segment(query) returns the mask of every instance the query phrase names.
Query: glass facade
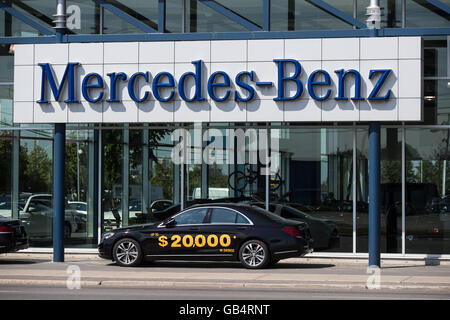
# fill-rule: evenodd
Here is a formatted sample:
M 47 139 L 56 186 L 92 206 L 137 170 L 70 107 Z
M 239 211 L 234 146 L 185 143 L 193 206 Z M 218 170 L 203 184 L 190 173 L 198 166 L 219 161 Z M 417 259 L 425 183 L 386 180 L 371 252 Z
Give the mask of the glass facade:
M 241 18 L 262 29 L 264 21 L 264 0 L 239 1 L 235 0 L 226 1 L 218 0 L 214 7 L 197 0 L 165 0 L 165 32 L 173 33 L 186 32 L 230 32 L 249 31 L 244 26 L 223 15 L 223 10 Z M 109 5 L 120 10 L 133 19 L 153 29 L 158 30 L 158 0 L 105 0 L 106 6 L 102 6 L 91 0 L 68 1 L 67 8 L 69 34 L 114 34 L 143 33 L 140 28 L 120 18 L 110 9 Z M 270 2 L 270 31 L 307 30 L 343 30 L 354 28 L 351 23 L 338 18 L 324 6 L 317 5 L 305 0 L 279 0 Z M 426 1 L 379 0 L 382 13 L 381 28 L 401 28 L 448 27 L 449 12 Z M 5 4 L 51 31 L 55 4 L 54 0 L 7 0 Z M 42 31 L 37 30 L 19 18 L 0 9 L 0 36 L 26 37 L 43 35 Z M 366 19 L 367 0 L 328 0 L 324 2 L 347 16 L 355 18 L 364 23 Z M 450 0 L 439 0 L 444 5 L 450 5 Z
M 368 129 L 365 124 L 345 123 L 310 124 L 288 123 L 212 123 L 194 124 L 190 123 L 141 125 L 125 124 L 68 126 L 66 134 L 66 184 L 65 241 L 67 247 L 95 248 L 100 234 L 117 227 L 159 221 L 197 202 L 218 200 L 246 202 L 265 208 L 284 217 L 308 222 L 316 238 L 316 251 L 351 253 L 366 253 L 368 249 L 368 178 L 369 174 Z M 424 59 L 423 87 L 424 121 L 419 123 L 384 123 L 381 132 L 381 252 L 397 254 L 450 254 L 450 228 L 449 189 L 450 72 L 449 35 L 423 35 Z M 14 46 L 7 41 L 8 37 L 42 37 L 46 29 L 52 32 L 55 1 L 10 0 L 2 2 L 15 11 L 0 10 L 0 66 L 0 215 L 21 219 L 26 223 L 32 247 L 52 247 L 53 125 L 18 125 L 13 123 Z M 165 33 L 248 32 L 247 24 L 262 30 L 265 23 L 264 0 L 240 1 L 215 1 L 216 7 L 197 0 L 166 0 L 165 5 Z M 68 35 L 143 34 L 142 25 L 158 31 L 160 12 L 159 1 L 108 0 L 104 2 L 128 15 L 128 21 L 109 8 L 89 0 L 67 1 Z M 350 22 L 339 18 L 325 7 L 301 0 L 270 1 L 270 31 L 352 30 L 357 28 Z M 381 0 L 383 28 L 448 28 L 449 12 L 426 1 Z M 340 13 L 364 23 L 367 1 L 348 0 L 342 1 L 324 1 Z M 270 157 L 270 172 L 262 164 Z M 30 21 L 42 26 L 40 30 L 30 25 Z M 439 0 L 449 6 L 450 0 Z
M 406 129 L 406 184 L 406 225 L 405 229 L 406 237 L 406 253 L 450 253 L 449 241 L 450 229 L 450 218 L 448 206 L 448 200 L 450 176 L 448 172 L 449 148 L 449 137 L 450 131 L 446 129 Z

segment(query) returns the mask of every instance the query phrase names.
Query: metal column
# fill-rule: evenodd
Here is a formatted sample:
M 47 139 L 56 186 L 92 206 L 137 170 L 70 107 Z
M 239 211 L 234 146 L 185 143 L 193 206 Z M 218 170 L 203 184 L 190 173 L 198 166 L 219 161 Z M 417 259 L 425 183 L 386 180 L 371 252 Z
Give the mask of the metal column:
M 66 129 L 66 123 L 56 123 L 54 130 L 54 145 L 53 168 L 53 262 L 64 262 L 64 241 L 65 207 L 65 151 Z M 59 43 L 63 42 L 63 38 L 66 26 L 66 0 L 58 0 L 56 4 L 56 12 L 55 16 L 56 41 Z
M 369 267 L 378 268 L 380 267 L 380 180 L 380 165 L 380 123 L 374 122 L 369 123 L 369 231 Z M 371 0 L 369 7 L 366 8 L 367 21 L 367 27 L 369 28 L 371 37 L 378 37 L 378 31 L 381 27 L 381 12 L 379 4 L 379 0 Z
M 53 262 L 64 262 L 64 231 L 65 209 L 65 137 L 66 125 L 58 123 L 59 124 L 55 124 L 54 135 L 54 146 L 53 169 L 53 210 L 54 208 L 53 217 Z
M 372 121 L 369 126 L 369 267 L 380 267 L 380 124 Z

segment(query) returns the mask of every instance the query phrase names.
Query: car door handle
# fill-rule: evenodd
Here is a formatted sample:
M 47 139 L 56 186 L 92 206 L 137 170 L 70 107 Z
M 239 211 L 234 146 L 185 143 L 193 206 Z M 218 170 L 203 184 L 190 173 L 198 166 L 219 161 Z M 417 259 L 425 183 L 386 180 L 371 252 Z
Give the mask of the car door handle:
M 237 230 L 245 230 L 248 228 L 246 227 L 237 227 Z
M 190 230 L 193 231 L 199 231 L 199 228 L 197 227 L 191 227 Z

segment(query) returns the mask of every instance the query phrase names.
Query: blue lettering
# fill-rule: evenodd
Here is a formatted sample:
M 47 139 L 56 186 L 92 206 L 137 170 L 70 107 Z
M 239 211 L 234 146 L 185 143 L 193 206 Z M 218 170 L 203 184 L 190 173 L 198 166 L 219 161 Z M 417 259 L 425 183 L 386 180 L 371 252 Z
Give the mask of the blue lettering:
M 249 72 L 244 71 L 239 73 L 238 73 L 235 79 L 237 85 L 246 90 L 250 93 L 248 95 L 246 98 L 242 98 L 239 93 L 239 92 L 235 91 L 235 101 L 247 102 L 253 99 L 255 92 L 254 88 L 241 80 L 242 76 L 246 75 L 249 77 L 250 81 L 253 81 L 254 76 L 254 72 L 253 71 Z
M 184 73 L 180 78 L 178 88 L 179 93 L 182 99 L 188 102 L 191 102 L 195 100 L 198 101 L 202 101 L 206 99 L 202 96 L 202 63 L 201 59 L 196 61 L 192 61 L 192 64 L 196 65 L 195 66 L 195 73 L 191 72 Z M 190 76 L 194 78 L 195 82 L 195 92 L 193 97 L 192 98 L 188 98 L 185 93 L 185 84 L 184 86 L 185 81 L 188 76 Z
M 345 70 L 343 69 L 339 70 L 335 70 L 335 73 L 339 74 L 338 75 L 338 96 L 334 99 L 337 100 L 348 100 L 348 99 L 345 95 L 345 77 L 349 74 L 353 74 L 355 79 L 355 96 L 350 99 L 353 100 L 364 100 L 364 99 L 361 95 L 361 77 L 359 72 L 355 70 L 351 69 L 347 71 L 343 71 Z
M 144 97 L 140 99 L 136 96 L 135 91 L 135 82 L 137 77 L 140 76 L 144 77 L 145 81 L 148 82 L 149 80 L 149 72 L 147 71 L 146 73 L 140 72 L 134 73 L 130 78 L 128 84 L 128 89 L 129 95 L 133 101 L 138 102 L 143 102 L 148 98 L 149 94 L 148 90 L 144 93 Z
M 103 98 L 104 93 L 105 92 L 101 91 L 98 97 L 94 99 L 90 97 L 88 89 L 99 88 L 103 88 L 104 86 L 103 78 L 97 73 L 91 73 L 87 75 L 83 78 L 82 85 L 82 94 L 83 96 L 88 102 L 95 103 L 99 101 Z M 89 80 L 94 77 L 95 77 L 97 81 L 96 83 L 89 84 Z
M 150 71 L 133 73 L 127 83 L 128 92 L 131 99 L 136 102 L 143 102 L 149 99 L 152 91 L 156 100 L 163 102 L 168 102 L 174 99 L 175 93 L 175 78 L 170 72 L 159 72 L 151 82 Z M 79 62 L 68 62 L 59 84 L 55 79 L 53 69 L 49 63 L 38 63 L 42 70 L 40 98 L 37 103 L 48 103 L 46 89 L 47 81 L 55 100 L 59 101 L 66 87 L 68 92 L 65 103 L 77 103 L 75 84 L 75 72 Z M 300 79 L 302 67 L 299 61 L 292 59 L 274 59 L 278 69 L 277 96 L 272 100 L 279 101 L 292 101 L 302 96 L 305 87 Z M 334 100 L 365 100 L 361 93 L 362 81 L 359 71 L 352 69 L 346 70 L 341 69 L 333 71 L 337 74 L 337 91 Z M 179 79 L 178 88 L 180 98 L 187 102 L 204 101 L 205 99 L 202 94 L 202 60 L 192 61 L 196 71 L 183 73 Z M 256 76 L 254 71 L 243 71 L 238 73 L 234 79 L 237 88 L 234 92 L 234 101 L 241 102 L 251 101 L 255 96 L 255 86 L 272 86 L 276 82 L 256 82 Z M 327 71 L 320 69 L 312 71 L 307 80 L 307 88 L 310 97 L 317 101 L 324 101 L 331 98 L 333 90 L 329 87 L 332 83 L 330 75 Z M 220 102 L 228 100 L 232 94 L 232 81 L 229 75 L 223 71 L 217 71 L 210 76 L 207 82 L 207 94 L 212 100 Z M 104 99 L 105 79 L 98 73 L 92 72 L 83 77 L 81 84 L 81 95 L 87 102 L 96 103 Z M 392 71 L 391 69 L 376 69 L 370 70 L 368 79 L 377 82 L 367 98 L 369 100 L 388 100 L 392 92 L 390 88 L 384 96 L 379 95 Z M 123 72 L 113 72 L 106 74 L 110 79 L 109 97 L 106 102 L 121 102 L 117 89 L 121 81 L 126 81 L 129 77 Z M 354 95 L 350 98 L 346 96 L 346 87 L 349 76 L 354 79 L 355 88 Z M 185 90 L 186 82 L 189 77 L 194 81 L 194 92 L 192 97 L 188 97 Z M 146 81 L 142 84 L 151 85 L 152 90 L 147 90 L 141 94 L 136 85 L 139 81 Z M 287 83 L 295 85 L 295 94 L 289 96 L 286 92 Z M 286 66 L 294 66 L 292 74 L 287 76 Z M 167 89 L 168 97 L 161 96 L 162 89 Z M 222 88 L 224 92 L 221 96 L 216 92 L 218 88 Z
M 303 86 L 301 82 L 298 78 L 300 74 L 302 69 L 300 64 L 297 60 L 291 59 L 274 59 L 273 61 L 277 63 L 278 67 L 278 96 L 272 100 L 279 101 L 285 101 L 294 100 L 301 96 L 303 92 Z M 292 81 L 296 83 L 297 89 L 295 95 L 291 97 L 285 97 L 285 81 Z M 285 75 L 285 63 L 291 63 L 294 65 L 295 69 L 294 75 L 287 77 Z
M 327 71 L 321 70 L 317 70 L 313 72 L 312 72 L 308 79 L 308 91 L 310 96 L 314 99 L 318 101 L 323 101 L 329 98 L 331 91 L 332 90 L 328 89 L 325 95 L 321 97 L 320 97 L 315 94 L 315 90 L 314 88 L 315 86 L 324 85 L 329 85 L 331 84 L 331 80 L 330 76 Z M 315 80 L 317 76 L 317 75 L 322 74 L 324 77 L 324 81 L 317 81 Z
M 374 87 L 368 98 L 368 100 L 387 100 L 391 94 L 391 90 L 389 89 L 385 96 L 381 97 L 377 96 L 382 87 L 392 70 L 390 69 L 382 69 L 378 70 L 370 70 L 369 75 L 369 79 L 372 79 L 373 75 L 378 74 L 376 73 L 381 73 L 381 75 L 378 81 Z
M 218 98 L 215 94 L 214 89 L 216 87 L 229 87 L 230 85 L 230 80 L 229 75 L 222 71 L 218 71 L 213 73 L 210 77 L 208 81 L 208 93 L 211 98 L 215 101 L 225 101 L 230 95 L 230 90 L 227 90 L 225 94 L 222 98 Z M 215 82 L 217 76 L 219 76 L 220 74 L 223 78 L 223 82 L 219 83 Z
M 167 102 L 173 99 L 174 95 L 174 90 L 172 90 L 168 97 L 163 99 L 160 95 L 159 90 L 161 88 L 174 88 L 175 83 L 174 78 L 172 74 L 167 72 L 161 72 L 156 75 L 153 81 L 152 88 L 153 94 L 155 98 L 159 101 L 163 102 Z M 167 77 L 169 82 L 167 83 L 160 83 L 161 78 L 164 78 L 162 77 Z
M 80 101 L 75 99 L 74 71 L 75 67 L 80 64 L 77 62 L 72 62 L 67 64 L 66 68 L 61 81 L 58 87 L 56 85 L 52 69 L 48 63 L 39 63 L 39 65 L 42 69 L 41 88 L 41 98 L 36 103 L 48 103 L 45 92 L 46 84 L 46 79 L 48 79 L 53 95 L 56 101 L 59 101 L 60 96 L 65 83 L 68 77 L 68 99 L 63 102 L 70 103 L 75 103 Z
M 120 101 L 117 97 L 117 84 L 118 80 L 120 80 L 124 81 L 127 79 L 127 75 L 122 72 L 118 72 L 120 73 L 109 73 L 106 75 L 110 77 L 110 92 L 109 99 L 105 100 L 108 102 L 120 102 Z

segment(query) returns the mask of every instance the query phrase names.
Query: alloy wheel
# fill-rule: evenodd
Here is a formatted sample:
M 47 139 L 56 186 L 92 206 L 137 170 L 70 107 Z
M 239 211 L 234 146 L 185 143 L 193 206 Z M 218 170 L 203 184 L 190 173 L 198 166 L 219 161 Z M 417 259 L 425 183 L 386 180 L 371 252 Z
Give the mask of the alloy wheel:
M 120 243 L 117 247 L 116 252 L 116 256 L 119 261 L 123 264 L 126 265 L 130 265 L 132 264 L 138 259 L 139 253 L 138 249 L 134 243 L 130 241 L 125 241 Z
M 265 252 L 264 248 L 259 244 L 254 242 L 251 242 L 244 246 L 242 253 L 242 258 L 246 264 L 250 266 L 255 268 L 259 266 L 264 262 L 266 253 Z

